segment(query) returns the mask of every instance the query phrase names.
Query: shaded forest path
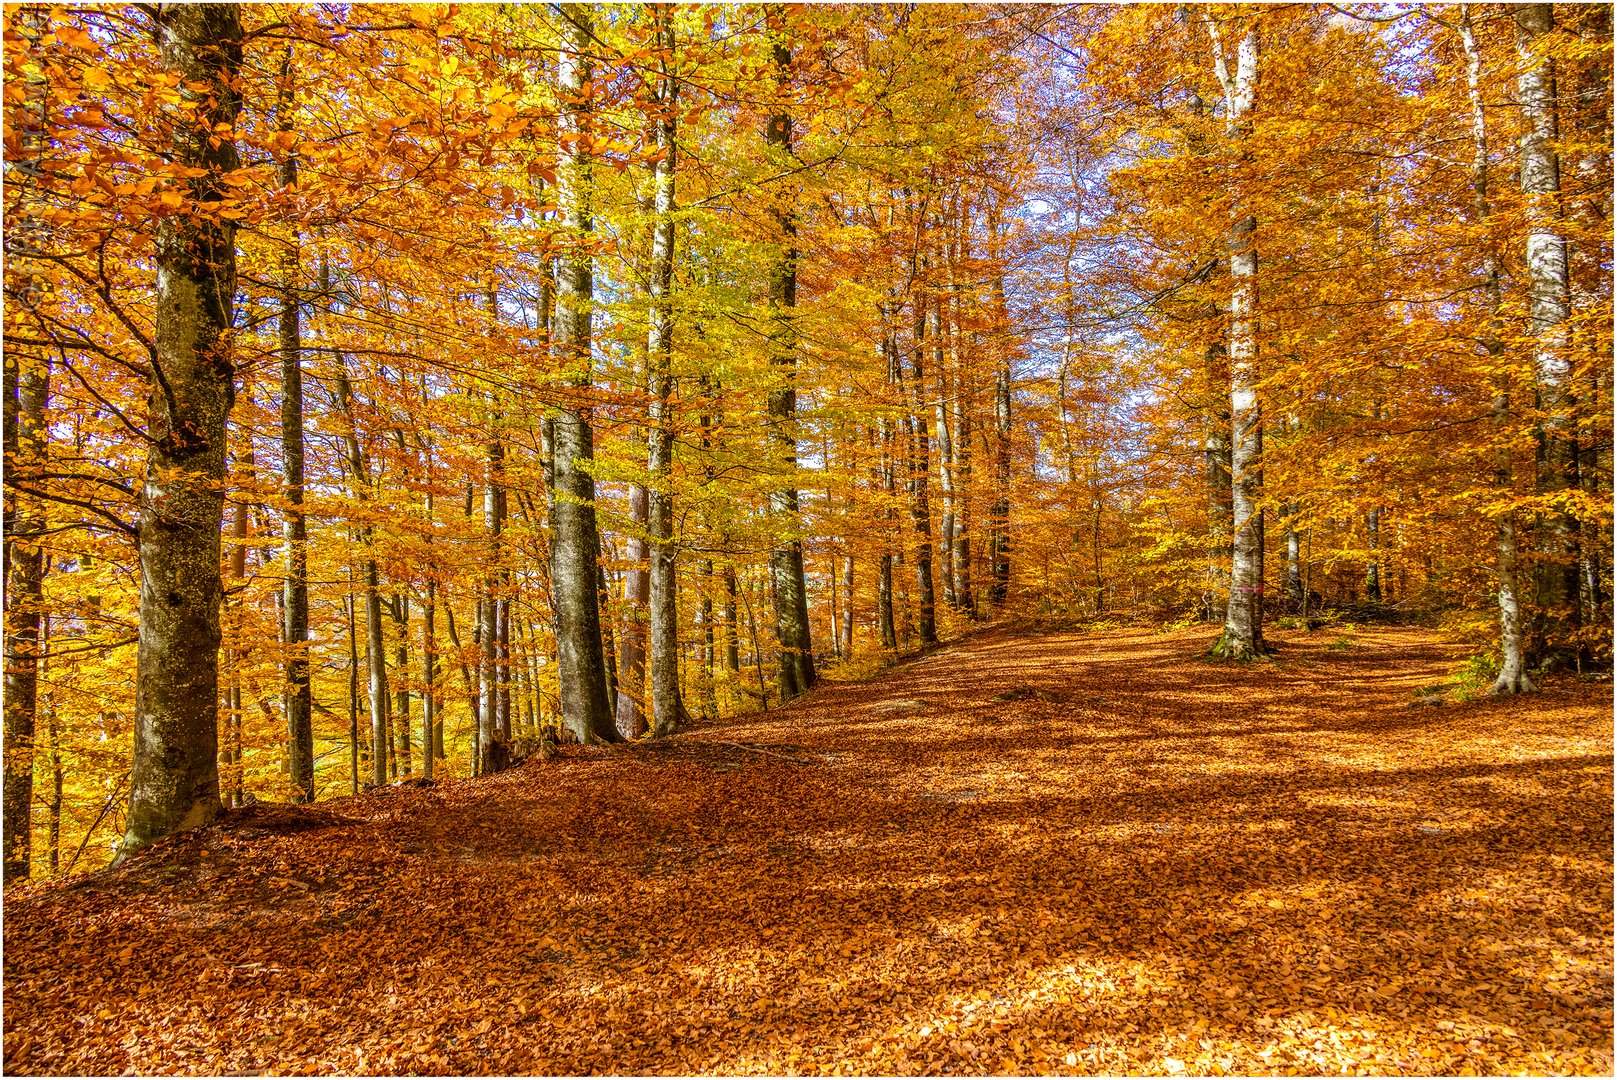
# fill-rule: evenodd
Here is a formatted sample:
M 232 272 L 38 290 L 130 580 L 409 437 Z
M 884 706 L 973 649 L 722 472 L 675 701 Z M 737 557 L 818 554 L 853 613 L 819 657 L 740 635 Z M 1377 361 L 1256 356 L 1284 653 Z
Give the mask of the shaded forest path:
M 1612 684 L 1561 680 L 1524 701 L 1410 707 L 1418 690 L 1443 680 L 1456 654 L 1424 630 L 1279 632 L 1279 663 L 1220 667 L 1194 658 L 1208 632 L 1033 633 L 995 627 L 863 683 L 832 685 L 788 709 L 609 752 L 576 748 L 499 776 L 293 808 L 258 807 L 66 887 L 22 886 L 5 903 L 5 1065 L 9 1072 L 619 1073 L 1024 1072 L 1611 1072 Z

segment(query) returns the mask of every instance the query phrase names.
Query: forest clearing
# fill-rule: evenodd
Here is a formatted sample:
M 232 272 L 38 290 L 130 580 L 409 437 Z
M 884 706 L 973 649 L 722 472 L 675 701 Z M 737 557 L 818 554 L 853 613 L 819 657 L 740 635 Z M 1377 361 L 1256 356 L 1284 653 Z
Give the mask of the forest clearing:
M 19 3 L 4 7 L 4 1060 L 8 1072 L 1609 1073 L 1612 1067 L 1613 101 L 1611 4 Z
M 6 899 L 6 1071 L 14 1073 L 686 1074 L 767 1073 L 1611 1074 L 1612 740 L 1609 683 L 1562 678 L 1523 700 L 1411 705 L 1450 670 L 1455 650 L 1423 630 L 1282 632 L 1278 664 L 1229 668 L 1198 658 L 1205 634 L 1141 630 L 1048 634 L 993 628 L 866 682 L 830 685 L 786 709 L 619 749 L 574 748 L 494 777 L 339 799 L 315 808 L 251 807 L 66 888 L 30 886 Z

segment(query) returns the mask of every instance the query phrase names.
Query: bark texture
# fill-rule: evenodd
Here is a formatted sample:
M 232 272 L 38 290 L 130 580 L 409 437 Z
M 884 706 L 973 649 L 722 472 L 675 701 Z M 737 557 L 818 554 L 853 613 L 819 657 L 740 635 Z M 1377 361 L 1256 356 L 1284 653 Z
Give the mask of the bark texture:
M 815 682 L 801 538 L 801 518 L 795 476 L 797 467 L 796 350 L 795 310 L 797 282 L 796 217 L 789 203 L 777 199 L 770 209 L 777 235 L 777 246 L 768 268 L 769 350 L 773 377 L 767 403 L 768 434 L 776 477 L 768 499 L 777 537 L 770 558 L 775 606 L 781 701 L 786 701 L 809 691 Z M 792 120 L 783 107 L 769 116 L 765 129 L 766 148 L 771 161 L 785 168 L 794 162 Z M 772 56 L 778 88 L 783 91 L 790 80 L 791 52 L 787 42 L 777 39 Z
M 1222 634 L 1212 649 L 1212 654 L 1233 659 L 1251 659 L 1267 653 L 1262 631 L 1264 598 L 1264 519 L 1262 507 L 1263 417 L 1258 395 L 1258 283 L 1257 218 L 1247 210 L 1242 179 L 1236 178 L 1229 234 L 1230 319 L 1228 344 L 1231 433 L 1230 470 L 1233 519 L 1230 591 Z M 1226 137 L 1237 144 L 1249 129 L 1259 81 L 1259 37 L 1254 15 L 1237 44 L 1235 71 L 1229 69 L 1218 24 L 1209 16 L 1207 23 L 1213 46 L 1216 72 L 1225 94 Z
M 1525 254 L 1530 304 L 1528 335 L 1532 342 L 1534 379 L 1539 414 L 1537 492 L 1546 497 L 1578 486 L 1573 384 L 1567 325 L 1570 309 L 1567 245 L 1561 223 L 1558 112 L 1555 61 L 1542 49 L 1543 39 L 1555 30 L 1553 5 L 1536 3 L 1513 6 L 1518 54 L 1517 98 L 1526 126 L 1521 142 L 1519 175 L 1528 231 Z M 1564 509 L 1550 509 L 1543 513 L 1537 580 L 1539 622 L 1532 636 L 1532 650 L 1541 665 L 1568 665 L 1576 651 L 1575 637 L 1580 620 L 1578 524 Z
M 608 692 L 599 592 L 598 532 L 593 474 L 593 434 L 587 396 L 591 381 L 592 257 L 587 246 L 593 229 L 591 167 L 578 139 L 566 143 L 558 178 L 558 207 L 571 245 L 558 264 L 553 343 L 576 394 L 554 418 L 554 458 L 552 582 L 562 711 L 565 724 L 580 743 L 619 741 Z M 584 134 L 588 125 L 592 27 L 590 8 L 582 3 L 561 4 L 563 48 L 557 65 L 564 133 Z
M 141 579 L 134 749 L 127 831 L 120 846 L 120 858 L 167 834 L 207 824 L 221 813 L 217 759 L 218 660 L 220 644 L 221 541 L 227 417 L 234 401 L 234 364 L 229 341 L 236 279 L 235 226 L 208 206 L 222 197 L 220 178 L 239 164 L 232 132 L 240 109 L 237 81 L 242 55 L 241 9 L 229 4 L 164 4 L 154 10 L 153 28 L 165 65 L 182 76 L 178 94 L 188 109 L 175 108 L 167 117 L 175 165 L 198 170 L 185 211 L 159 219 L 156 230 L 157 288 L 148 459 L 138 499 Z
M 300 304 L 300 240 L 295 228 L 281 254 L 278 332 L 281 367 L 281 420 L 284 565 L 282 637 L 286 651 L 285 669 L 284 716 L 287 729 L 290 784 L 295 802 L 314 801 L 312 706 L 308 652 L 309 620 L 306 516 L 304 510 L 304 404 Z M 283 90 L 279 106 L 281 131 L 292 131 L 290 90 L 291 52 L 288 48 L 282 67 Z M 290 152 L 280 165 L 278 180 L 285 193 L 294 193 L 297 183 L 297 159 Z
M 650 281 L 651 308 L 647 350 L 650 411 L 648 430 L 648 471 L 651 483 L 648 502 L 648 533 L 650 542 L 649 657 L 652 730 L 657 737 L 673 734 L 685 717 L 679 677 L 677 577 L 672 470 L 674 436 L 672 399 L 675 389 L 672 364 L 676 189 L 675 185 L 677 82 L 671 71 L 675 42 L 667 4 L 658 4 L 654 13 L 656 36 L 662 51 L 657 89 L 656 140 L 661 157 L 654 170 L 654 223 Z
M 39 499 L 24 488 L 37 490 L 37 474 L 46 469 L 49 356 L 13 346 L 4 349 L 4 475 L 5 479 L 4 560 L 4 731 L 3 882 L 7 885 L 30 876 L 41 620 L 45 562 L 38 536 L 47 526 Z M 43 225 L 32 211 L 36 185 L 42 177 L 47 146 L 45 135 L 47 83 L 32 74 L 24 80 L 22 104 L 7 121 L 16 125 L 21 152 L 5 161 L 6 187 L 21 190 L 24 209 L 6 237 L 6 303 L 30 312 L 41 297 L 34 258 L 44 247 Z M 38 52 L 46 28 L 42 10 L 21 12 L 16 23 L 31 51 Z

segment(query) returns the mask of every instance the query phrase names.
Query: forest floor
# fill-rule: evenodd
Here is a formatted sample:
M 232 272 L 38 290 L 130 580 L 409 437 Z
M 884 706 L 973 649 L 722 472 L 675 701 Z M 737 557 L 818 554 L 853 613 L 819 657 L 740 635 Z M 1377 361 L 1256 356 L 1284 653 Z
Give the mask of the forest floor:
M 500 776 L 330 801 L 315 808 L 258 807 L 66 885 L 25 885 L 5 897 L 4 1063 L 7 1073 L 1192 1073 L 1612 1073 L 1612 683 L 1564 678 L 1522 701 L 1412 705 L 1455 667 L 1459 653 L 1426 630 L 1278 632 L 1279 661 L 1231 667 L 1199 660 L 1208 632 L 1033 633 L 997 626 L 864 682 L 830 685 L 790 708 L 611 751 L 573 747 Z

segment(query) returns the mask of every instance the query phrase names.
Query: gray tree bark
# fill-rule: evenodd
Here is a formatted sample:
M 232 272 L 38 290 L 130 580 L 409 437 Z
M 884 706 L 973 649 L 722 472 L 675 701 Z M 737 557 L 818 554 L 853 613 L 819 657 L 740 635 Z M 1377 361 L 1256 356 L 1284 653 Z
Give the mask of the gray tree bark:
M 1554 31 L 1554 5 L 1535 3 L 1514 6 L 1518 59 L 1517 98 L 1526 126 L 1520 145 L 1520 190 L 1524 197 L 1528 233 L 1525 252 L 1530 300 L 1529 335 L 1533 343 L 1533 371 L 1539 411 L 1537 493 L 1550 496 L 1578 485 L 1573 385 L 1567 325 L 1570 309 L 1567 247 L 1561 221 L 1556 72 L 1554 61 L 1541 47 L 1542 39 Z M 1577 648 L 1574 638 L 1580 621 L 1579 542 L 1577 519 L 1563 510 L 1545 511 L 1537 577 L 1538 621 L 1531 640 L 1532 651 L 1542 665 L 1559 666 L 1570 662 Z
M 4 558 L 4 703 L 3 884 L 27 879 L 31 872 L 32 813 L 45 560 L 38 536 L 47 526 L 39 496 L 18 489 L 24 484 L 38 491 L 37 474 L 47 470 L 47 427 L 50 357 L 14 346 L 4 349 Z M 45 133 L 48 86 L 42 75 L 25 76 L 23 101 L 15 116 L 22 152 L 5 163 L 6 187 L 23 190 L 23 212 L 6 237 L 7 302 L 13 311 L 31 311 L 42 298 L 34 258 L 43 246 L 43 225 L 32 210 L 36 186 L 43 177 L 48 141 Z M 31 53 L 39 53 L 46 23 L 43 10 L 29 9 L 20 13 L 16 23 Z
M 991 600 L 996 609 L 1003 608 L 1009 597 L 1012 552 L 1010 534 L 1010 487 L 1011 475 L 1010 440 L 1012 427 L 1011 398 L 1011 351 L 1005 339 L 1008 332 L 1008 314 L 1003 281 L 1003 252 L 997 215 L 991 212 L 988 222 L 993 248 L 991 253 L 996 267 L 990 282 L 992 304 L 998 341 L 995 351 L 994 414 L 994 498 L 989 514 L 990 546 Z
M 648 525 L 649 501 L 646 486 L 632 483 L 629 490 L 629 517 L 633 529 L 627 539 L 627 566 L 624 573 L 621 617 L 621 632 L 618 637 L 618 691 L 615 704 L 615 723 L 620 734 L 626 738 L 639 738 L 648 728 L 644 696 L 650 589 L 650 571 L 648 567 L 648 544 L 643 534 Z
M 935 586 L 933 573 L 929 494 L 930 427 L 924 402 L 925 362 L 928 329 L 935 333 L 937 329 L 935 310 L 926 292 L 917 290 L 915 302 L 914 340 L 910 377 L 907 387 L 910 438 L 909 477 L 911 524 L 915 535 L 913 556 L 917 591 L 917 627 L 924 646 L 937 643 Z M 900 383 L 904 381 L 900 369 Z
M 1518 588 L 1519 568 L 1517 521 L 1514 512 L 1508 510 L 1496 517 L 1495 572 L 1501 631 L 1501 669 L 1490 691 L 1497 696 L 1536 690 L 1526 673 L 1525 628 Z M 1465 56 L 1473 154 L 1471 171 L 1474 221 L 1480 228 L 1490 215 L 1487 127 L 1482 87 L 1483 59 L 1471 20 L 1470 5 L 1460 5 L 1457 25 Z M 1508 385 L 1500 385 L 1493 397 L 1491 410 L 1500 447 L 1495 452 L 1494 486 L 1508 499 L 1514 488 L 1512 455 L 1509 448 L 1510 398 Z M 1484 258 L 1481 277 L 1486 309 L 1483 345 L 1495 357 L 1504 351 L 1500 313 L 1502 294 L 1499 268 L 1491 250 Z
M 1205 603 L 1209 620 L 1222 623 L 1227 616 L 1230 587 L 1230 567 L 1233 554 L 1234 515 L 1231 464 L 1231 420 L 1228 404 L 1229 371 L 1227 347 L 1221 341 L 1206 347 L 1204 366 L 1210 402 L 1205 414 L 1204 453 L 1208 493 L 1207 583 Z
M 600 605 L 599 535 L 595 507 L 593 437 L 587 396 L 591 383 L 592 256 L 588 247 L 593 229 L 591 164 L 580 140 L 565 143 L 558 178 L 558 206 L 571 247 L 560 259 L 552 341 L 575 393 L 554 418 L 554 486 L 552 578 L 561 702 L 565 724 L 580 743 L 620 741 L 609 699 Z M 558 69 L 563 134 L 586 135 L 590 111 L 589 93 L 585 88 L 591 81 L 591 12 L 586 4 L 561 4 L 563 43 Z
M 797 467 L 796 352 L 795 310 L 797 281 L 796 216 L 790 205 L 777 196 L 770 210 L 777 236 L 777 247 L 768 267 L 769 352 L 773 378 L 767 404 L 768 434 L 776 477 L 769 495 L 769 507 L 777 538 L 770 559 L 775 606 L 781 697 L 784 702 L 809 691 L 815 682 L 801 535 L 802 524 L 795 475 Z M 766 149 L 773 165 L 790 168 L 795 161 L 791 116 L 782 108 L 770 115 L 764 132 Z M 773 45 L 772 56 L 777 88 L 783 92 L 790 80 L 791 49 L 783 38 Z
M 960 610 L 973 618 L 977 617 L 973 586 L 970 506 L 971 476 L 971 403 L 969 399 L 969 364 L 962 355 L 955 364 L 956 382 L 951 400 L 952 434 L 956 496 L 955 521 L 953 531 L 953 569 L 955 580 L 954 589 Z M 955 297 L 957 340 L 958 338 L 958 297 Z
M 667 4 L 654 7 L 655 31 L 661 54 L 657 92 L 656 140 L 661 156 L 654 169 L 655 211 L 650 281 L 651 310 L 648 337 L 648 385 L 650 400 L 648 439 L 650 574 L 650 692 L 653 734 L 659 737 L 672 734 L 685 718 L 679 678 L 677 576 L 672 487 L 673 419 L 671 400 L 676 385 L 672 373 L 673 305 L 676 191 L 675 187 L 677 82 L 671 71 L 675 44 Z
M 120 859 L 168 834 L 206 824 L 222 813 L 217 762 L 218 661 L 220 644 L 221 544 L 226 421 L 233 402 L 235 365 L 230 348 L 236 273 L 235 224 L 203 208 L 224 196 L 220 179 L 239 163 L 233 133 L 241 103 L 237 86 L 242 56 L 240 9 L 228 4 L 163 4 L 153 12 L 153 31 L 165 66 L 180 75 L 180 107 L 167 111 L 173 164 L 201 172 L 190 184 L 190 211 L 161 218 L 156 225 L 156 303 L 147 467 L 138 498 L 141 577 L 134 747 L 127 830 L 119 849 Z
M 309 616 L 306 516 L 304 512 L 304 408 L 300 306 L 300 238 L 294 226 L 281 254 L 278 332 L 281 367 L 281 417 L 283 520 L 286 574 L 283 583 L 283 639 L 286 652 L 283 706 L 288 742 L 289 777 L 294 802 L 313 802 L 315 795 L 310 672 L 308 652 Z M 278 125 L 281 131 L 293 131 L 291 83 L 291 49 L 289 45 L 282 62 Z M 277 180 L 288 197 L 297 189 L 297 158 L 290 151 L 279 166 Z
M 1256 243 L 1257 218 L 1248 211 L 1237 182 L 1229 232 L 1230 316 L 1229 340 L 1233 538 L 1230 590 L 1223 631 L 1210 652 L 1230 659 L 1250 659 L 1267 654 L 1262 630 L 1264 593 L 1264 523 L 1261 505 L 1263 419 L 1258 394 L 1258 259 Z M 1248 132 L 1258 87 L 1260 48 L 1255 15 L 1237 46 L 1236 71 L 1229 71 L 1218 26 L 1211 16 L 1204 16 L 1212 40 L 1216 72 L 1225 96 L 1226 136 L 1237 142 Z
M 4 753 L 4 884 L 27 879 L 31 871 L 32 812 L 45 559 L 38 537 L 48 525 L 39 498 L 7 490 L 9 515 L 5 606 Z M 46 356 L 18 356 L 8 349 L 5 394 L 8 425 L 4 468 L 8 483 L 35 482 L 34 476 L 47 468 L 47 421 L 50 363 Z
M 371 736 L 371 783 L 378 786 L 387 784 L 387 746 L 390 716 L 379 566 L 374 553 L 371 527 L 367 525 L 359 530 L 365 555 L 362 564 L 367 630 L 366 666 Z M 335 386 L 338 405 L 344 419 L 344 433 L 355 498 L 361 501 L 370 501 L 372 496 L 369 464 L 359 439 L 346 358 L 338 353 Z

